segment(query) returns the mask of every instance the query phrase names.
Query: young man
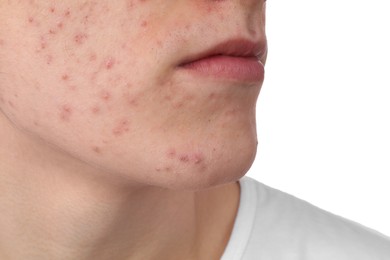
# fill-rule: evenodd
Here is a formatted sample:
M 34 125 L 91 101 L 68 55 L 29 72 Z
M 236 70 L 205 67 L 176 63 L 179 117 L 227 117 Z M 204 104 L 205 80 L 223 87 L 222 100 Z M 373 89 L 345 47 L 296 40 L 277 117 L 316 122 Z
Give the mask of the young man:
M 247 178 L 237 182 L 251 166 L 256 150 L 255 104 L 263 79 L 267 49 L 265 33 L 265 2 L 261 0 L 210 1 L 148 0 L 86 1 L 0 0 L 0 259 L 75 259 L 82 260 L 119 259 L 387 259 L 390 255 L 388 239 Z

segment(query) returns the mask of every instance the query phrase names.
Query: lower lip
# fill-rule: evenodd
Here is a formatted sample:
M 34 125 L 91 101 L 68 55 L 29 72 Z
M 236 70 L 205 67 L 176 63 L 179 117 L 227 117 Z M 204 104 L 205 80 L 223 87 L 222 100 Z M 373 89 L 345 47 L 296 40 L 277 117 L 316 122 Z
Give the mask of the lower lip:
M 205 76 L 217 78 L 222 78 L 239 81 L 250 82 L 261 82 L 264 78 L 264 66 L 254 57 L 237 57 L 231 56 L 217 55 L 194 61 L 180 66 L 180 67 L 202 76 Z

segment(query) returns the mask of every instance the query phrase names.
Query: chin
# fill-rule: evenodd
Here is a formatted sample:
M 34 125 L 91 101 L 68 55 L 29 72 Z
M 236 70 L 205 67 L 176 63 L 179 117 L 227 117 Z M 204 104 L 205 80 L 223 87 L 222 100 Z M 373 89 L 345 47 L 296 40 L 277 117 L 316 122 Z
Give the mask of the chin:
M 255 158 L 257 147 L 257 141 L 254 141 L 250 146 L 246 146 L 240 149 L 235 148 L 238 146 L 231 146 L 231 150 L 222 146 L 220 152 L 210 151 L 202 157 L 197 154 L 180 157 L 177 162 L 166 167 L 162 167 L 156 166 L 155 173 L 150 179 L 153 183 L 152 185 L 170 189 L 179 190 L 195 191 L 207 189 L 230 183 L 237 181 L 245 175 L 250 168 Z

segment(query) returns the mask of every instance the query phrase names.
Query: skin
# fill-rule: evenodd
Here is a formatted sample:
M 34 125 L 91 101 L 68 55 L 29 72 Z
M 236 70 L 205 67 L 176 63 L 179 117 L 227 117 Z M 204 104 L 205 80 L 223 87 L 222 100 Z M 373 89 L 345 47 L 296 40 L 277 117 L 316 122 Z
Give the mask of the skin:
M 239 37 L 265 42 L 264 2 L 255 0 L 218 1 L 146 0 L 88 1 L 0 0 L 0 144 L 0 259 L 218 259 L 226 246 L 232 227 L 239 200 L 239 186 L 235 181 L 245 174 L 254 160 L 257 143 L 255 120 L 255 104 L 261 85 L 211 77 L 196 77 L 185 73 L 177 67 L 189 53 L 199 52 L 228 38 Z

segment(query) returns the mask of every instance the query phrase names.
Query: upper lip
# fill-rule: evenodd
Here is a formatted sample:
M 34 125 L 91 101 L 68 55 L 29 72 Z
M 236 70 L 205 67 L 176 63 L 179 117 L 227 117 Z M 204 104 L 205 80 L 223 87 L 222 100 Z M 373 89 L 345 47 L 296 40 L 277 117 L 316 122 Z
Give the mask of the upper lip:
M 267 51 L 267 47 L 266 42 L 262 41 L 251 41 L 251 40 L 236 38 L 238 39 L 231 39 L 218 43 L 207 49 L 194 54 L 184 58 L 180 64 L 182 66 L 195 61 L 203 59 L 208 57 L 220 55 L 238 57 L 251 58 L 255 58 L 261 60 L 265 56 Z

